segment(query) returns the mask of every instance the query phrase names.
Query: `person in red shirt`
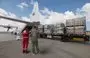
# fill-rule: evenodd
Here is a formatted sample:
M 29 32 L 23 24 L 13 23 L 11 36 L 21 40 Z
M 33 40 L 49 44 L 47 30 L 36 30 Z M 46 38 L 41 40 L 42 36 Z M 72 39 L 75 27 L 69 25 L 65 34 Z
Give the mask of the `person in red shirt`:
M 23 49 L 23 53 L 27 53 L 28 51 L 27 52 L 29 41 L 29 30 L 30 29 L 26 28 L 25 29 L 22 33 L 22 37 L 23 37 L 22 41 Z

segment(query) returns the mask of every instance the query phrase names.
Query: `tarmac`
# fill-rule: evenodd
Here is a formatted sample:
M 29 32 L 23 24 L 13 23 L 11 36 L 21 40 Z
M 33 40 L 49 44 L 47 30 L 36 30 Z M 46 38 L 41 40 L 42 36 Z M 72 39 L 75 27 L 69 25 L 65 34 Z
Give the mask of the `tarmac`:
M 57 40 L 53 40 L 40 38 L 39 41 L 39 45 L 40 53 L 35 55 L 31 55 L 33 54 L 30 52 L 26 54 L 23 54 L 22 51 L 22 42 L 20 39 L 19 41 L 15 40 L 15 37 L 14 39 L 15 36 L 11 36 L 10 34 L 6 36 L 7 35 L 4 35 L 0 36 L 0 40 L 2 38 L 6 38 L 10 40 L 5 40 L 5 39 L 0 42 L 0 58 L 90 58 L 90 43 L 87 43 L 85 44 L 81 42 L 61 42 Z M 31 46 L 29 41 L 29 46 L 28 50 L 30 51 Z

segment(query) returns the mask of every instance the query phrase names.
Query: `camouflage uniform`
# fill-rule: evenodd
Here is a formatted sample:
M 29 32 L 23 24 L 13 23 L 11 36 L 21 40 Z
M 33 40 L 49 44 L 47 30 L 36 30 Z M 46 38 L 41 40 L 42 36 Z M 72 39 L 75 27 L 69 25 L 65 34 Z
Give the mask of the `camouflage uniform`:
M 38 40 L 38 30 L 34 28 L 32 28 L 31 33 L 31 38 L 32 50 L 33 53 L 39 53 Z

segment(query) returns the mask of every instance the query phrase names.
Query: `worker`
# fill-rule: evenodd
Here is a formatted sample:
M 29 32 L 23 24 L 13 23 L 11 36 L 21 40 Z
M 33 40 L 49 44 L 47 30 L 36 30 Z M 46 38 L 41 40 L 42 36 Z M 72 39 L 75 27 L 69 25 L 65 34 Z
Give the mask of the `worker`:
M 20 40 L 20 32 L 18 30 L 16 33 L 16 40 Z
M 27 28 L 26 27 L 22 34 L 23 39 L 22 40 L 23 49 L 23 53 L 27 53 L 28 51 L 27 52 L 29 41 L 29 29 Z
M 38 31 L 36 26 L 33 26 L 31 30 L 31 37 L 32 49 L 31 47 L 33 55 L 36 55 L 34 54 L 39 53 L 38 40 Z

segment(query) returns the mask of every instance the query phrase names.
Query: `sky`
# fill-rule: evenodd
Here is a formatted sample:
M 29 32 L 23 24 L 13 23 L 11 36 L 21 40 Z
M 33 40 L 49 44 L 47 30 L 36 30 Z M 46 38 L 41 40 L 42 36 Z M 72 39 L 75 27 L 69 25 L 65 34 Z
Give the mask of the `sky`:
M 0 0 L 0 14 L 2 15 L 11 17 L 16 18 L 20 18 L 27 21 L 31 21 L 30 20 L 32 21 L 36 20 L 35 21 L 37 20 L 35 17 L 33 20 L 31 19 L 33 18 L 31 14 L 34 12 L 38 12 L 37 13 L 36 17 L 40 16 L 39 17 L 38 21 L 39 19 L 39 21 L 44 24 L 57 23 L 61 22 L 65 22 L 66 19 L 70 19 L 79 17 L 86 16 L 86 20 L 87 24 L 86 22 L 87 26 L 87 30 L 90 30 L 90 0 Z M 34 6 L 35 8 L 34 4 L 36 3 L 37 9 L 37 11 L 34 10 Z M 8 22 L 7 24 L 11 23 L 12 22 Z M 20 24 L 18 23 L 14 23 L 20 25 L 21 23 Z M 13 22 L 12 23 L 14 26 Z M 21 24 L 24 25 L 26 24 Z M 39 2 L 36 2 L 37 1 Z
M 64 12 L 69 10 L 70 11 L 74 11 L 78 8 L 80 8 L 87 3 L 90 3 L 90 0 L 35 0 L 33 1 L 38 1 L 39 3 L 39 8 L 42 9 L 45 7 L 51 10 L 58 12 Z M 0 0 L 0 8 L 2 8 L 7 11 L 9 11 L 17 15 L 18 16 L 28 16 L 32 11 L 33 6 L 29 4 L 31 3 L 31 0 Z M 26 7 L 22 10 L 18 7 L 16 6 L 19 5 L 21 3 L 24 2 L 30 6 L 27 7 Z M 24 14 L 23 15 L 23 13 L 24 13 Z

